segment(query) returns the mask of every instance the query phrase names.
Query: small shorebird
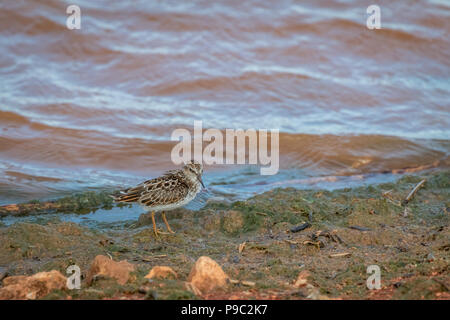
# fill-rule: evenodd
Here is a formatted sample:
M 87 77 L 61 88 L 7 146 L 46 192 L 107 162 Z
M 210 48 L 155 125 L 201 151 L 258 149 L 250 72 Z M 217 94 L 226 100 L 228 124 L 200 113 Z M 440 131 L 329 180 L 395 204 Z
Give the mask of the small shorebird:
M 166 225 L 169 232 L 174 234 L 168 223 L 165 215 L 165 211 L 170 210 L 184 206 L 194 199 L 197 193 L 201 191 L 201 187 L 205 188 L 202 179 L 203 170 L 202 165 L 194 161 L 190 161 L 180 169 L 167 171 L 160 177 L 148 180 L 134 187 L 121 191 L 120 195 L 112 195 L 113 199 L 117 202 L 136 202 L 143 206 L 147 211 L 151 212 L 154 233 L 156 237 L 159 237 L 158 233 L 162 233 L 156 228 L 155 217 L 155 212 L 161 211 L 163 220 Z

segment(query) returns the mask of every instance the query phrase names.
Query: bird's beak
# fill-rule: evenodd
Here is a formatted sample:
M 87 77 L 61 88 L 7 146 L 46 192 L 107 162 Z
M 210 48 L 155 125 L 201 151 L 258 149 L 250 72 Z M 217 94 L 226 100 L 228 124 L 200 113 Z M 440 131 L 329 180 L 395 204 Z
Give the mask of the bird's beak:
M 199 181 L 203 187 L 205 190 L 206 188 L 202 180 L 201 175 L 198 175 L 197 177 Z

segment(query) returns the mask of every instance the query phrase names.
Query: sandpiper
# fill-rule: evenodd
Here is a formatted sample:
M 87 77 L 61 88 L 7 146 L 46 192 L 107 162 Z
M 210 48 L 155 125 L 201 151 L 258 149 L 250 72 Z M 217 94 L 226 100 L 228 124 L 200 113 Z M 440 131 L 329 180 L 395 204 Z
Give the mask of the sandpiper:
M 151 212 L 154 233 L 156 237 L 159 237 L 158 233 L 162 233 L 156 228 L 155 217 L 155 212 L 162 211 L 162 217 L 170 233 L 174 233 L 168 223 L 165 215 L 165 211 L 172 210 L 186 205 L 196 197 L 197 193 L 201 191 L 201 187 L 205 188 L 202 179 L 203 168 L 201 164 L 195 161 L 191 161 L 184 165 L 181 169 L 168 171 L 160 177 L 148 180 L 134 187 L 121 191 L 119 195 L 113 195 L 115 202 L 136 202 L 143 206 L 147 211 Z

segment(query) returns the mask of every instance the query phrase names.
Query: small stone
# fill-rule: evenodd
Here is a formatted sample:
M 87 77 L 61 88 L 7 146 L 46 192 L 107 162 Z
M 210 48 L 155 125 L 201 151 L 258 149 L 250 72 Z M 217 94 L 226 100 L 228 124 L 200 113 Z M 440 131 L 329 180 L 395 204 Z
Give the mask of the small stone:
M 118 262 L 113 261 L 108 257 L 101 255 L 95 257 L 87 276 L 87 281 L 90 285 L 94 279 L 99 276 L 105 276 L 116 279 L 119 284 L 124 285 L 128 281 L 130 276 L 130 272 L 134 271 L 134 266 L 125 260 Z
M 304 223 L 300 225 L 293 227 L 289 230 L 293 233 L 295 233 L 301 231 L 312 226 L 311 225 L 309 222 L 305 222 L 307 223 Z
M 429 253 L 427 256 L 427 261 L 430 262 L 434 261 L 435 259 L 435 255 L 434 257 L 433 253 Z
M 140 215 L 137 222 L 137 226 L 143 226 L 152 225 L 152 220 L 151 215 L 152 214 L 144 213 Z
M 226 287 L 229 282 L 229 278 L 222 269 L 215 261 L 210 258 L 206 256 L 202 256 L 197 260 L 192 269 L 189 275 L 187 280 L 191 286 L 193 286 L 202 294 L 208 293 L 213 290 Z
M 231 234 L 235 233 L 239 231 L 243 228 L 244 224 L 244 221 L 242 213 L 238 211 L 232 210 L 225 212 L 223 218 L 222 217 L 222 222 L 223 230 L 227 233 Z
M 150 279 L 156 278 L 165 279 L 170 278 L 177 279 L 177 275 L 175 271 L 171 268 L 166 266 L 156 266 L 151 269 L 151 271 L 144 277 Z
M 49 272 L 42 272 L 29 276 L 14 276 L 8 277 L 3 280 L 3 286 L 0 290 L 0 299 L 4 300 L 17 299 L 35 299 L 43 297 L 52 291 L 57 289 L 61 290 L 65 288 L 67 280 L 59 271 L 53 270 Z
M 294 284 L 295 289 L 296 288 L 299 288 L 304 286 L 308 283 L 307 280 L 307 279 L 310 275 L 310 273 L 306 270 L 304 270 L 300 272 Z
M 149 290 L 149 287 L 144 286 L 140 286 L 142 287 L 139 287 L 138 292 L 142 294 L 146 294 Z
M 236 264 L 240 262 L 240 260 L 239 256 L 236 255 L 231 258 L 231 262 Z

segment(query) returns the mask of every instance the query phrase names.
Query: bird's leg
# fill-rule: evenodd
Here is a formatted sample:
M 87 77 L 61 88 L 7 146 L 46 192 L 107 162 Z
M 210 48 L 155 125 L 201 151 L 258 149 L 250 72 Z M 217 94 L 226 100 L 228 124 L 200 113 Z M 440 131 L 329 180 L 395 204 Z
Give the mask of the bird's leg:
M 153 210 L 151 214 L 153 226 L 153 230 L 156 238 L 159 238 L 158 229 L 157 231 L 155 220 L 155 216 L 154 218 L 155 213 Z
M 165 215 L 165 213 L 163 210 L 162 215 L 164 222 L 165 223 L 167 228 L 169 232 L 173 234 L 174 233 L 176 232 L 172 231 L 172 230 L 169 225 Z

